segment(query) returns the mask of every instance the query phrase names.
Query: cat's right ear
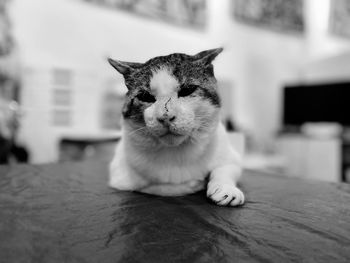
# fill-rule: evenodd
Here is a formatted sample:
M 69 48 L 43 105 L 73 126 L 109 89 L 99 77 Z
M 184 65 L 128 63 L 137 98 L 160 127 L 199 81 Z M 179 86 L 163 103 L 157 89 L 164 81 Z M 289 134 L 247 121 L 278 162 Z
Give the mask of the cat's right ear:
M 193 60 L 197 63 L 199 63 L 206 66 L 210 65 L 215 58 L 223 51 L 223 48 L 215 48 L 217 49 L 212 49 L 203 51 L 193 56 Z
M 114 60 L 110 58 L 108 58 L 108 61 L 112 67 L 114 67 L 117 71 L 123 75 L 128 74 L 140 67 L 143 65 L 141 63 L 127 62 Z

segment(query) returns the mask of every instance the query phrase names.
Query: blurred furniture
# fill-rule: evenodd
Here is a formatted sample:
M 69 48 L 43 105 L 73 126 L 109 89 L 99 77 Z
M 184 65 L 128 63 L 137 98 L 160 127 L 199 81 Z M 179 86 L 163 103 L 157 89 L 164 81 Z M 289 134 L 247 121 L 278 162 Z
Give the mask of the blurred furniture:
M 287 174 L 306 178 L 324 180 L 334 182 L 346 181 L 346 172 L 349 165 L 348 151 L 349 138 L 345 139 L 346 135 L 346 131 L 350 125 L 350 116 L 348 113 L 348 109 L 350 101 L 350 82 L 328 81 L 323 81 L 319 83 L 310 83 L 287 86 L 283 89 L 282 96 L 283 103 L 282 112 L 282 130 L 278 136 L 277 141 L 277 146 L 281 154 L 285 157 Z
M 13 152 L 15 144 L 15 140 L 14 139 L 16 131 L 13 124 L 17 121 L 14 117 L 13 111 L 8 106 L 14 101 L 18 99 L 19 86 L 18 83 L 18 69 L 16 65 L 16 51 L 14 47 L 14 40 L 12 36 L 12 30 L 8 8 L 8 0 L 0 1 L 0 164 L 9 163 L 10 155 L 14 156 Z
M 17 133 L 19 126 L 20 120 L 19 116 L 20 114 L 18 105 L 16 101 L 10 101 L 3 99 L 0 94 L 0 164 L 6 164 L 16 162 L 22 163 L 24 162 L 28 162 L 29 158 L 29 153 L 25 147 L 17 143 Z
M 286 172 L 286 159 L 283 155 L 275 153 L 271 154 L 250 152 L 244 155 L 243 166 L 246 169 L 255 170 L 255 171 L 271 173 L 276 174 L 283 174 L 283 176 Z
M 246 145 L 246 138 L 244 134 L 240 132 L 228 132 L 228 137 L 230 142 L 233 147 L 242 157 L 242 164 L 243 168 L 253 170 L 264 172 L 270 172 L 274 173 L 283 171 L 284 164 L 284 159 L 279 155 L 254 154 L 247 152 Z
M 322 139 L 309 137 L 303 134 L 283 134 L 278 136 L 277 143 L 278 152 L 285 157 L 286 175 L 301 177 L 307 179 L 314 179 L 335 182 L 343 181 L 341 173 L 342 159 L 342 155 L 341 151 L 342 145 L 342 140 L 339 138 L 334 138 Z
M 80 133 L 82 134 L 74 133 L 63 135 L 59 143 L 59 162 L 70 161 L 78 161 L 90 159 L 105 160 L 111 160 L 115 151 L 116 145 L 120 139 L 121 133 L 101 134 L 92 134 Z
M 350 182 L 350 134 L 343 136 L 342 149 L 342 158 L 341 171 L 342 181 L 345 182 Z
M 0 133 L 0 164 L 7 164 L 8 162 L 9 157 L 11 149 L 11 143 L 8 139 L 4 138 Z
M 350 262 L 350 184 L 337 184 L 277 176 L 261 173 L 246 171 L 241 184 L 247 200 L 245 206 L 236 208 L 220 207 L 209 202 L 204 191 L 184 197 L 161 197 L 131 192 L 116 191 L 107 187 L 108 162 L 89 161 L 88 162 L 40 165 L 0 166 L 0 258 L 6 262 L 139 262 L 314 262 Z
M 328 82 L 330 83 L 314 84 L 309 84 L 288 86 L 283 89 L 283 112 L 282 121 L 284 130 L 292 127 L 299 128 L 306 123 L 318 123 L 322 122 L 333 123 L 337 123 L 345 127 L 350 126 L 350 116 L 348 113 L 348 109 L 350 102 L 350 82 Z

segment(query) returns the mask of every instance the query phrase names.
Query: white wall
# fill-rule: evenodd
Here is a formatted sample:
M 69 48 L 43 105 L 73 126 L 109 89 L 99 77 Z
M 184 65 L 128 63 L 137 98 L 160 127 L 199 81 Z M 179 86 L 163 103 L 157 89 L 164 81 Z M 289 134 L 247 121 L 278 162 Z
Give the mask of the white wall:
M 14 19 L 15 35 L 22 47 L 23 64 L 42 64 L 71 63 L 78 66 L 108 70 L 105 58 L 111 56 L 122 59 L 143 61 L 159 54 L 166 54 L 175 50 L 186 52 L 194 52 L 205 47 L 207 42 L 203 33 L 171 26 L 149 19 L 131 15 L 117 10 L 110 10 L 79 1 L 65 0 L 14 0 L 12 11 Z
M 308 62 L 303 68 L 303 80 L 308 83 L 337 82 L 347 81 L 348 83 L 350 80 L 350 51 L 336 55 L 331 56 L 313 61 Z

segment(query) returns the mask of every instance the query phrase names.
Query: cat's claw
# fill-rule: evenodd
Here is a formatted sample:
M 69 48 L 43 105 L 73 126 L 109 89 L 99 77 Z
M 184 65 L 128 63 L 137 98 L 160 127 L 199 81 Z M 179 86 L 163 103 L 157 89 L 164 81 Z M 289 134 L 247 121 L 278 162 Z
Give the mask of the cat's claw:
M 207 194 L 208 198 L 209 198 L 218 205 L 223 206 L 236 206 L 244 204 L 245 198 L 243 193 L 240 189 L 235 186 L 230 184 L 210 183 L 208 185 Z

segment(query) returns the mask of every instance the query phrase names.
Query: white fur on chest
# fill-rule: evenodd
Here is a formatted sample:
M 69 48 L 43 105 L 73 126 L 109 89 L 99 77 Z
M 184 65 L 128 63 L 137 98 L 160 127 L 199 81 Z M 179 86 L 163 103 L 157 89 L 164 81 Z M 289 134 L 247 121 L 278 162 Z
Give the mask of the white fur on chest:
M 219 166 L 230 164 L 234 164 L 240 167 L 240 157 L 237 153 L 231 146 L 226 133 L 222 125 L 219 126 L 214 135 L 205 142 L 197 145 L 191 145 L 187 148 L 171 148 L 155 151 L 151 149 L 142 151 L 136 147 L 129 144 L 124 137 L 119 144 L 114 158 L 110 166 L 111 172 L 110 180 L 115 186 L 117 183 L 119 189 L 126 190 L 137 190 L 143 187 L 154 184 L 180 184 L 187 181 L 194 180 L 202 180 L 208 176 L 212 170 Z
M 150 153 L 146 155 L 142 154 L 134 155 L 129 164 L 144 178 L 155 183 L 171 183 L 178 184 L 195 179 L 202 180 L 210 173 L 210 159 L 211 155 L 210 151 L 204 153 L 196 149 L 181 150 L 177 151 L 173 149 L 167 152 L 165 151 Z

